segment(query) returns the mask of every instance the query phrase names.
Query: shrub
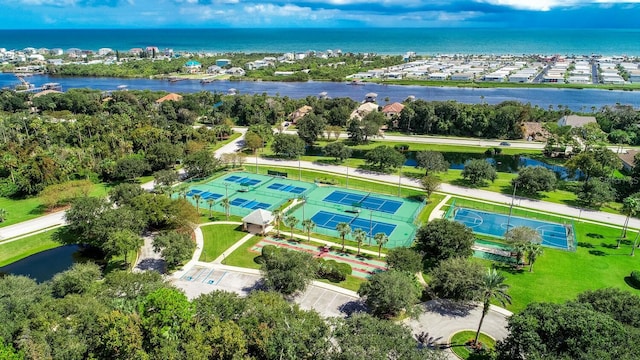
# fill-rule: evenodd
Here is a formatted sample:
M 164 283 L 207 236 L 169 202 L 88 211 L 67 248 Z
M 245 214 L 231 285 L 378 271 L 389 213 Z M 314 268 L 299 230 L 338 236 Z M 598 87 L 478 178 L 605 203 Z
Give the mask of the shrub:
M 351 266 L 345 263 L 340 263 L 334 260 L 329 260 L 319 259 L 318 277 L 326 279 L 333 282 L 340 282 L 345 280 L 347 276 L 351 274 L 352 270 Z
M 277 247 L 274 245 L 266 245 L 262 247 L 261 254 L 263 259 L 268 259 L 276 250 L 277 252 Z
M 402 153 L 404 153 L 408 151 L 409 149 L 409 145 L 407 144 L 398 144 L 394 146 L 394 149 Z
M 631 282 L 635 287 L 640 287 L 640 271 L 636 270 L 632 271 L 630 276 Z

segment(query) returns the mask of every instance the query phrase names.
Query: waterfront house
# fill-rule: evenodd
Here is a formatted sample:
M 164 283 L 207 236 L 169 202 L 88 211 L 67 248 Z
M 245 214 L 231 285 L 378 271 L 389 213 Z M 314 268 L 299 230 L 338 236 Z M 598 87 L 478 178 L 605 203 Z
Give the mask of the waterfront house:
M 225 71 L 225 74 L 237 76 L 243 76 L 246 74 L 245 70 L 239 67 L 233 67 Z
M 309 113 L 312 112 L 313 108 L 309 105 L 305 105 L 300 108 L 290 114 L 289 113 L 288 119 L 291 123 L 295 124 L 296 123 L 305 116 Z
M 216 61 L 216 65 L 220 67 L 224 67 L 230 64 L 231 62 L 231 60 L 227 59 L 217 59 Z
M 367 115 L 372 112 L 377 111 L 378 111 L 378 105 L 372 102 L 366 102 L 362 104 L 350 114 L 350 119 L 356 119 L 360 121 Z
M 180 95 L 175 93 L 171 93 L 167 95 L 156 100 L 156 104 L 161 104 L 162 102 L 169 101 L 178 101 L 182 100 L 183 97 Z
M 627 150 L 626 152 L 617 154 L 621 161 L 622 161 L 623 167 L 625 171 L 632 171 L 635 166 L 635 157 L 638 153 L 638 151 L 634 150 Z
M 97 53 L 100 56 L 105 56 L 110 54 L 114 52 L 111 48 L 100 48 Z
M 582 127 L 583 126 L 590 123 L 597 123 L 596 118 L 592 116 L 567 115 L 565 115 L 558 121 L 558 125 L 561 126 Z
M 218 74 L 222 73 L 222 69 L 220 66 L 216 65 L 212 65 L 208 67 L 206 71 L 207 74 Z
M 192 60 L 191 60 L 187 62 L 186 62 L 183 67 L 185 72 L 190 74 L 199 73 L 201 69 L 202 66 L 200 62 Z
M 139 56 L 143 53 L 143 49 L 141 48 L 133 48 L 129 50 L 129 54 L 131 54 L 133 56 Z
M 384 114 L 387 119 L 391 119 L 396 117 L 400 115 L 401 111 L 403 110 L 405 106 L 401 103 L 395 102 L 396 103 L 389 104 L 383 107 L 381 111 Z

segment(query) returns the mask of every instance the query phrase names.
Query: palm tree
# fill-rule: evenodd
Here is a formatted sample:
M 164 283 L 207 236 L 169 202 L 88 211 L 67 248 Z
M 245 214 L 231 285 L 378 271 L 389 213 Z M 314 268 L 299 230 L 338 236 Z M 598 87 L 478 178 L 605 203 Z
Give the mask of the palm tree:
M 200 215 L 199 210 L 200 203 L 201 197 L 201 195 L 199 194 L 194 194 L 193 197 L 196 203 L 196 209 L 198 214 Z
M 275 210 L 272 215 L 273 215 L 273 220 L 276 225 L 277 235 L 277 237 L 280 237 L 280 223 L 283 221 L 284 215 L 280 210 Z
M 507 303 L 511 304 L 511 298 L 507 293 L 508 285 L 504 283 L 505 277 L 500 274 L 494 269 L 489 268 L 483 278 L 479 291 L 479 300 L 483 302 L 482 316 L 481 317 L 474 341 L 474 344 L 477 344 L 484 318 L 489 311 L 491 300 L 496 299 L 504 307 Z
M 537 258 L 538 257 L 543 254 L 543 249 L 541 245 L 535 243 L 531 243 L 526 246 L 526 253 L 529 263 L 530 267 L 529 272 L 532 272 L 533 265 Z
M 632 247 L 632 251 L 630 255 L 630 256 L 634 256 L 635 254 L 635 250 L 638 243 L 638 239 L 640 236 L 640 231 L 638 231 L 634 240 L 634 242 Z
M 354 238 L 358 245 L 358 249 L 357 256 L 361 255 L 360 254 L 361 246 L 364 241 L 365 240 L 367 235 L 365 231 L 359 228 L 355 230 L 353 234 Z
M 222 208 L 223 207 L 225 210 L 226 220 L 229 220 L 229 214 L 230 206 L 230 202 L 228 196 L 221 201 Z
M 293 240 L 293 230 L 299 221 L 295 216 L 291 215 L 289 216 L 287 216 L 284 221 L 287 226 L 290 227 L 291 233 L 291 240 Z
M 388 237 L 385 233 L 379 232 L 381 233 L 376 233 L 374 236 L 374 240 L 375 240 L 379 247 L 378 257 L 380 258 L 381 256 L 381 249 L 388 241 Z
M 337 224 L 336 229 L 339 233 L 342 240 L 342 247 L 341 251 L 344 252 L 345 244 L 345 237 L 349 234 L 351 233 L 351 228 L 348 223 L 344 222 L 340 222 L 342 223 Z
M 310 242 L 310 232 L 314 229 L 316 225 L 314 221 L 310 219 L 306 219 L 302 221 L 302 225 L 304 229 L 308 236 L 308 242 Z
M 622 213 L 627 215 L 624 224 L 622 233 L 617 243 L 617 248 L 619 248 L 621 240 L 626 237 L 628 228 L 628 224 L 631 216 L 635 216 L 640 210 L 640 200 L 638 197 L 639 194 L 636 193 L 624 199 L 623 202 Z
M 511 246 L 513 251 L 516 255 L 517 265 L 519 266 L 523 261 L 523 260 L 527 245 L 532 243 L 541 244 L 541 237 L 539 233 L 534 229 L 529 227 L 523 226 L 518 226 L 510 229 L 505 233 L 505 239 Z
M 213 199 L 208 199 L 207 202 L 209 210 L 209 216 L 211 219 L 212 215 L 212 209 L 215 204 L 215 200 Z
M 186 190 L 183 190 L 179 191 L 179 197 L 183 198 L 181 199 L 186 199 L 187 195 L 185 194 L 187 194 Z

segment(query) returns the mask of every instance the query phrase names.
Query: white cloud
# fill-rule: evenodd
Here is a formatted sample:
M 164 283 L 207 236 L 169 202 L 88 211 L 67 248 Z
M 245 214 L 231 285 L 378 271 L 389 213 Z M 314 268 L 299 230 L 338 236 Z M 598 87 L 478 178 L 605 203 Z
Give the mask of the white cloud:
M 549 11 L 556 8 L 563 8 L 594 4 L 611 4 L 609 5 L 619 4 L 640 3 L 640 0 L 564 0 L 474 0 L 481 3 L 486 3 L 498 6 L 502 6 L 509 7 L 520 10 Z

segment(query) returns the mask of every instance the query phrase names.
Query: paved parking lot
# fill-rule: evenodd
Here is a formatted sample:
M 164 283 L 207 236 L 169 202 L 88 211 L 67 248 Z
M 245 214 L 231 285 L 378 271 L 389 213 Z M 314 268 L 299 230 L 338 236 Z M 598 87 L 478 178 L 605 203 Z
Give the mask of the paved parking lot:
M 219 264 L 203 264 L 199 263 L 179 278 L 173 278 L 171 281 L 175 286 L 184 291 L 188 298 L 192 299 L 204 294 L 219 290 L 233 292 L 242 296 L 246 296 L 252 291 L 261 287 L 261 276 L 257 270 L 245 269 L 239 269 Z M 348 291 L 335 291 L 327 288 L 323 285 L 310 285 L 305 292 L 296 296 L 294 300 L 303 309 L 308 310 L 313 309 L 326 317 L 340 317 L 357 310 L 362 309 L 357 296 L 350 295 Z

